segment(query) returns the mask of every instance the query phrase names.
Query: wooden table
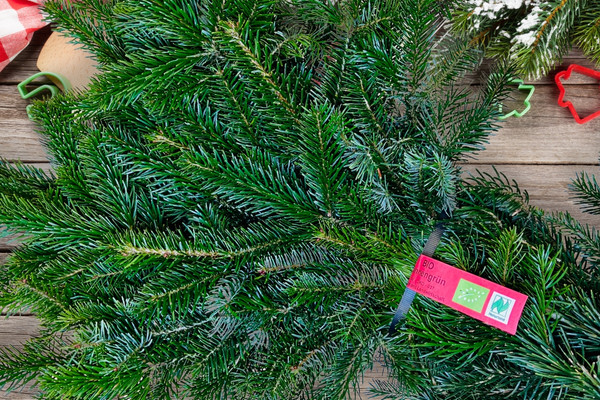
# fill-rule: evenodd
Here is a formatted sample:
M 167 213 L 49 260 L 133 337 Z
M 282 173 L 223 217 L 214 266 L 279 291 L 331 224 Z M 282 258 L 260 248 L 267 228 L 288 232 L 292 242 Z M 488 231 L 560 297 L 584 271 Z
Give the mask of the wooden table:
M 518 182 L 521 188 L 529 192 L 531 203 L 552 211 L 568 211 L 583 221 L 600 227 L 600 217 L 581 214 L 567 193 L 567 186 L 577 172 L 599 173 L 598 160 L 600 149 L 600 118 L 584 125 L 576 124 L 568 111 L 556 104 L 558 92 L 552 75 L 537 82 L 530 112 L 521 118 L 511 118 L 505 121 L 501 130 L 491 138 L 486 150 L 464 165 L 465 173 L 473 172 L 477 169 L 488 172 L 492 172 L 492 165 L 496 165 L 497 169 Z M 20 98 L 16 89 L 17 84 L 37 71 L 35 64 L 39 51 L 50 32 L 47 28 L 35 34 L 32 44 L 18 56 L 16 60 L 0 73 L 0 156 L 12 160 L 20 160 L 48 170 L 50 166 L 35 126 L 27 117 L 25 109 L 28 102 Z M 0 346 L 17 345 L 38 332 L 38 323 L 33 315 L 22 315 L 0 320 Z M 593 109 L 600 109 L 600 94 L 597 82 L 573 77 L 567 84 L 567 93 L 576 105 Z M 31 388 L 18 393 L 7 394 L 0 390 L 0 399 L 20 400 L 33 398 Z M 556 70 L 561 70 L 572 62 L 594 67 L 577 52 L 572 52 L 569 58 Z M 373 379 L 383 379 L 384 375 L 382 368 L 376 368 L 365 375 L 364 388 Z M 0 262 L 5 259 L 15 244 L 0 239 Z M 477 75 L 470 78 L 474 84 L 480 79 Z

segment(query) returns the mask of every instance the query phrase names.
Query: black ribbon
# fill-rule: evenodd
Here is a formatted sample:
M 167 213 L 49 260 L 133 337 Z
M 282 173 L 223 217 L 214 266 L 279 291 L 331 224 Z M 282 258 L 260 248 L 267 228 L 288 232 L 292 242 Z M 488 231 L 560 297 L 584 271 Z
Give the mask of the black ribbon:
M 390 326 L 389 333 L 391 335 L 395 333 L 397 324 L 402 320 L 405 319 L 411 306 L 416 294 L 416 292 L 408 288 L 406 288 L 394 316 Z M 434 229 L 430 235 L 421 253 L 423 255 L 432 257 L 443 236 L 445 229 L 445 225 L 443 221 L 448 218 L 447 213 L 443 212 L 442 213 L 439 220 L 436 224 Z

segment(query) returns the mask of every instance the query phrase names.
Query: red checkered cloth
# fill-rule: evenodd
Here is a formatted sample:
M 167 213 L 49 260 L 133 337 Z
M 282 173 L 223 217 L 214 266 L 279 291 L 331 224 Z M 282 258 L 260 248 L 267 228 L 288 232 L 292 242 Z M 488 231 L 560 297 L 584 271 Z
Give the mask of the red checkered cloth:
M 44 0 L 0 0 L 0 72 L 28 45 L 32 38 L 33 32 L 45 26 L 47 22 L 43 21 L 43 16 L 39 8 Z

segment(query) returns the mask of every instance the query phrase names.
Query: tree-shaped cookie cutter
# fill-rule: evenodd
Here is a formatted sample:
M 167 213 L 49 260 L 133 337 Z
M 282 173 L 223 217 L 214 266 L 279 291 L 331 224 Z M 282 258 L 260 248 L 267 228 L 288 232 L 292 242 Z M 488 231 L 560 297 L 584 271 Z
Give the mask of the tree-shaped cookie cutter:
M 591 120 L 600 116 L 600 110 L 593 113 L 583 118 L 580 117 L 571 101 L 564 101 L 565 89 L 562 83 L 561 79 L 565 81 L 569 79 L 573 71 L 580 74 L 600 80 L 600 71 L 598 71 L 575 64 L 571 64 L 567 69 L 556 74 L 555 79 L 556 84 L 559 90 L 558 103 L 559 106 L 568 108 L 577 123 L 582 124 L 589 122 Z
M 46 91 L 50 91 L 50 98 L 58 94 L 60 90 L 56 85 L 50 84 L 44 84 L 29 91 L 27 90 L 27 86 L 35 80 L 41 77 L 46 77 L 61 84 L 64 90 L 67 91 L 71 89 L 71 83 L 64 77 L 62 75 L 50 72 L 39 72 L 26 79 L 17 85 L 17 90 L 23 99 L 28 99 L 36 96 Z M 26 107 L 27 114 L 31 118 L 30 110 L 32 106 L 31 104 Z
M 521 79 L 513 79 L 509 81 L 509 84 L 518 84 L 518 90 L 529 90 L 528 94 L 524 101 L 525 108 L 520 112 L 516 110 L 516 109 L 506 114 L 500 116 L 499 119 L 503 120 L 508 118 L 512 116 L 519 118 L 526 114 L 530 110 L 531 106 L 530 100 L 534 93 L 535 89 L 533 85 L 523 83 L 525 82 Z M 499 106 L 499 111 L 502 112 L 503 108 L 502 103 Z

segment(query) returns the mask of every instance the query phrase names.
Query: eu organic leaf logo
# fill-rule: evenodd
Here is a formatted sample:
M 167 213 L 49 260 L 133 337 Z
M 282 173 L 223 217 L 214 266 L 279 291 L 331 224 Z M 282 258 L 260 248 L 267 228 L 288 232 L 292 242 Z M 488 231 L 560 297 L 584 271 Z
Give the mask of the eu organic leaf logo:
M 478 299 L 483 295 L 485 294 L 485 292 L 472 288 L 467 288 L 465 289 L 460 291 L 460 294 L 456 297 L 459 299 L 464 300 L 468 302 L 472 302 Z
M 490 290 L 486 288 L 464 279 L 460 279 L 459 283 L 453 296 L 452 301 L 477 312 L 481 312 Z

